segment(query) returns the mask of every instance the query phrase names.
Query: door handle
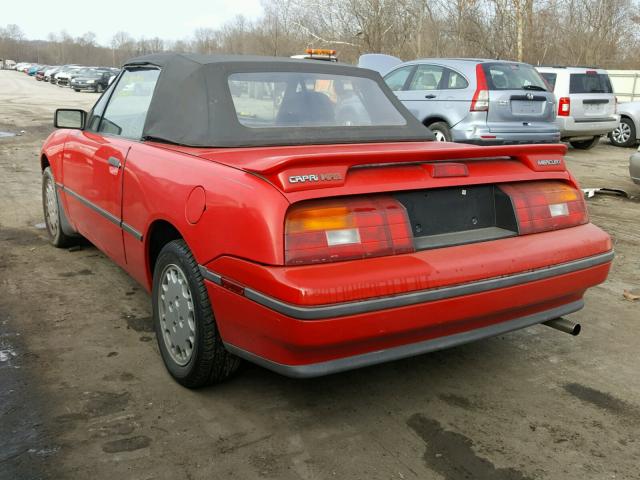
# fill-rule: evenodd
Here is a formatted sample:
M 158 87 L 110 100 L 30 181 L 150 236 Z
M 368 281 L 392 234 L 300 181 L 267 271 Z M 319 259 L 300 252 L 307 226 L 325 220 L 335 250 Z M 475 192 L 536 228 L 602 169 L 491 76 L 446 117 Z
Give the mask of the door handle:
M 113 157 L 109 157 L 108 159 L 108 163 L 109 165 L 118 169 L 120 169 L 122 165 L 120 161 L 117 158 Z
M 425 95 L 425 98 L 428 99 L 432 99 L 436 98 L 436 95 L 432 94 Z

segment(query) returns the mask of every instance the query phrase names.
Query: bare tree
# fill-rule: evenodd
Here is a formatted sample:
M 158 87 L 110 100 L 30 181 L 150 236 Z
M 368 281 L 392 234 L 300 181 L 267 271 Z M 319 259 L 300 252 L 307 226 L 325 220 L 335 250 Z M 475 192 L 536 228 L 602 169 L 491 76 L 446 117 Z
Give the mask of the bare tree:
M 302 52 L 309 47 L 336 49 L 341 60 L 355 63 L 362 53 L 387 53 L 405 59 L 424 57 L 482 57 L 519 60 L 537 64 L 587 65 L 622 68 L 640 68 L 640 59 L 635 53 L 640 43 L 640 0 L 263 0 L 264 15 L 251 21 L 240 15 L 218 28 L 199 28 L 189 37 L 169 43 L 158 37 L 137 39 L 125 32 L 116 32 L 108 48 L 98 44 L 95 35 L 89 32 L 76 39 L 64 31 L 49 36 L 46 42 L 27 40 L 17 24 L 0 28 L 0 57 L 55 63 L 97 63 L 117 65 L 136 55 L 167 50 L 182 52 L 252 54 L 286 56 Z

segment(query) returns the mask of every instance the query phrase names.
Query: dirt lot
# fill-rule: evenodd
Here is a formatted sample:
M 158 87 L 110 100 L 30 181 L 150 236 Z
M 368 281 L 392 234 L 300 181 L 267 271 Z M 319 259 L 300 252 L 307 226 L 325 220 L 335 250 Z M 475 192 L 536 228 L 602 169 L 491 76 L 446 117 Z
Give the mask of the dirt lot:
M 51 129 L 51 115 L 56 106 L 90 107 L 97 96 L 39 83 L 17 72 L 0 71 L 0 131 L 25 132 L 20 136 L 0 140 L 0 478 L 157 479 L 171 478 L 386 479 L 472 479 L 476 480 L 575 479 L 640 479 L 640 303 L 623 299 L 623 289 L 640 290 L 640 202 L 611 197 L 589 199 L 592 220 L 613 235 L 617 256 L 609 281 L 586 294 L 586 308 L 570 317 L 583 324 L 583 333 L 577 338 L 540 326 L 433 354 L 315 380 L 291 380 L 250 365 L 234 380 L 214 388 L 191 392 L 179 386 L 164 371 L 152 332 L 149 298 L 133 280 L 89 244 L 73 251 L 56 249 L 47 245 L 40 202 L 39 148 Z M 590 152 L 569 151 L 568 164 L 585 187 L 619 187 L 640 196 L 640 192 L 628 179 L 627 160 L 631 151 L 603 144 Z

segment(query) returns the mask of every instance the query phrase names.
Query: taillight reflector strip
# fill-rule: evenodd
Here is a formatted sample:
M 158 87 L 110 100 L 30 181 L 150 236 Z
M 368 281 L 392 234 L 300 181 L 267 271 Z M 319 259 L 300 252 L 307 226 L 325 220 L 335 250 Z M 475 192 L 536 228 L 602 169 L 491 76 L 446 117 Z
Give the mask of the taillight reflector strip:
M 537 233 L 580 225 L 588 222 L 588 217 L 582 192 L 572 186 L 560 181 L 536 181 L 500 185 L 500 189 L 511 198 L 518 223 L 519 234 Z
M 390 196 L 378 195 L 379 196 L 356 197 L 333 200 L 322 200 L 303 202 L 292 207 L 287 214 L 285 225 L 285 264 L 292 265 L 322 263 L 414 252 L 413 238 L 407 214 L 403 205 Z

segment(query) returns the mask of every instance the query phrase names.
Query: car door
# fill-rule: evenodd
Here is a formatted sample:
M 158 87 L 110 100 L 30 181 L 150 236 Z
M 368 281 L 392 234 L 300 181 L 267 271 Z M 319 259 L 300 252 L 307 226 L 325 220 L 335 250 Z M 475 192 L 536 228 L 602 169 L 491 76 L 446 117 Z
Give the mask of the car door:
M 63 188 L 69 216 L 77 230 L 120 265 L 126 264 L 122 227 L 122 176 L 128 152 L 134 142 L 140 140 L 145 119 L 159 70 L 154 68 L 138 68 L 124 71 L 118 80 L 107 90 L 89 116 L 85 130 L 71 132 L 65 145 L 63 165 Z
M 466 77 L 460 72 L 450 68 L 445 68 L 443 81 L 441 83 L 441 96 L 439 106 L 448 113 L 446 117 L 451 127 L 453 127 L 466 118 L 469 113 L 472 99 L 474 91 Z
M 418 64 L 412 74 L 404 90 L 397 92 L 398 97 L 417 119 L 421 121 L 430 116 L 435 115 L 440 115 L 443 97 L 442 86 L 444 67 L 430 64 Z
M 415 65 L 407 65 L 396 69 L 388 73 L 384 78 L 385 82 L 394 93 L 400 98 L 401 93 L 407 86 L 412 74 L 416 67 Z

